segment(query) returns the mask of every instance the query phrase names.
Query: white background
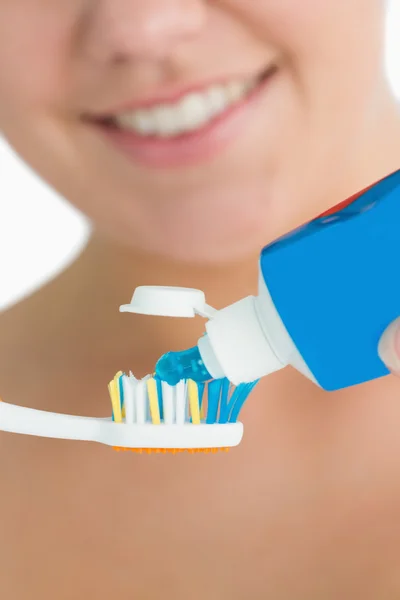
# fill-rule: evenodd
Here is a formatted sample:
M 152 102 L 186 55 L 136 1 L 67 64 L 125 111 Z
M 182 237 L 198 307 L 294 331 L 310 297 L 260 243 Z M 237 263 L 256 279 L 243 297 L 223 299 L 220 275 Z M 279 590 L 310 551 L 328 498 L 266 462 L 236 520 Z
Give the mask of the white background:
M 87 220 L 44 184 L 20 161 L 0 138 L 0 310 L 7 307 L 32 291 L 63 268 L 79 252 L 87 237 L 89 230 Z M 400 1 L 392 0 L 388 21 L 388 74 L 397 95 L 400 99 Z

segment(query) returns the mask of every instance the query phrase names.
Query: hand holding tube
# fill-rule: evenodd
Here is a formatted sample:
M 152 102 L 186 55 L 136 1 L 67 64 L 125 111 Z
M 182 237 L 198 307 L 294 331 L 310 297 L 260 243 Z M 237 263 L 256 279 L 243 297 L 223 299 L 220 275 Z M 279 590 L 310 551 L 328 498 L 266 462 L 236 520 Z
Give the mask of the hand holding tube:
M 380 358 L 393 373 L 400 376 L 400 318 L 398 318 L 387 328 L 382 337 L 379 344 L 378 350 Z

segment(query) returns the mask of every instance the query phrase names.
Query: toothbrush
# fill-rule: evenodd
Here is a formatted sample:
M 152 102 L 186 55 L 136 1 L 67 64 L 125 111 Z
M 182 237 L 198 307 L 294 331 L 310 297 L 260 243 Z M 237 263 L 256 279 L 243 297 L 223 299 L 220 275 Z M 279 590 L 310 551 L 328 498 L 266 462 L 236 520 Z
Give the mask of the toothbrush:
M 149 375 L 139 381 L 131 372 L 127 375 L 120 370 L 107 385 L 112 407 L 112 416 L 108 418 L 86 417 L 50 412 L 13 405 L 0 400 L 0 431 L 42 437 L 95 442 L 111 446 L 116 450 L 131 450 L 139 453 L 216 452 L 220 450 L 227 450 L 240 444 L 243 436 L 243 425 L 238 420 L 241 409 L 257 382 L 240 384 L 236 388 L 226 379 L 215 379 L 205 382 L 182 377 L 175 385 L 171 385 L 157 377 Z M 125 312 L 180 317 L 192 317 L 196 314 L 211 318 L 218 312 L 205 303 L 204 294 L 198 290 L 179 288 L 142 287 L 136 289 L 130 305 L 120 305 L 120 311 Z M 194 375 L 200 370 L 198 364 L 192 364 Z
M 130 450 L 140 453 L 215 452 L 237 446 L 243 438 L 243 424 L 237 420 L 243 405 L 256 383 L 233 386 L 225 379 L 212 381 L 204 384 L 184 379 L 173 387 L 156 377 L 148 376 L 141 380 L 136 379 L 132 373 L 127 375 L 119 371 L 108 385 L 113 415 L 109 418 L 97 418 L 55 413 L 13 405 L 0 401 L 0 431 L 43 437 L 95 442 L 111 446 L 116 450 Z

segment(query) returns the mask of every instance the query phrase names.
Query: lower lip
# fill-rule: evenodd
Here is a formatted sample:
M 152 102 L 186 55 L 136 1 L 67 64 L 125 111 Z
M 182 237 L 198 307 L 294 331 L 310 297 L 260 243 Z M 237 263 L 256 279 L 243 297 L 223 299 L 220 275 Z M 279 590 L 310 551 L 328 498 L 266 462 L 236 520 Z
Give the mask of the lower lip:
M 211 160 L 237 139 L 241 131 L 246 125 L 247 119 L 251 117 L 253 107 L 260 99 L 262 94 L 271 81 L 273 73 L 262 81 L 246 98 L 229 108 L 221 115 L 197 131 L 172 138 L 144 137 L 132 132 L 101 124 L 96 123 L 95 127 L 120 151 L 129 159 L 135 163 L 152 168 L 169 168 L 193 165 L 206 161 Z

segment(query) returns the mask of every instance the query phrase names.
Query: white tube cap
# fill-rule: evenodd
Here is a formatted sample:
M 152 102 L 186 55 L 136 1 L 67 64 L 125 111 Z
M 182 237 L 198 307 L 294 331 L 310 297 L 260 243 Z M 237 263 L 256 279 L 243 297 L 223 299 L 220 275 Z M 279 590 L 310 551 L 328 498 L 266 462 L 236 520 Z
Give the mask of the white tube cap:
M 135 289 L 130 304 L 122 305 L 119 307 L 120 312 L 127 312 L 146 315 L 173 317 L 193 317 L 197 314 L 207 318 L 211 318 L 218 312 L 206 304 L 204 293 L 200 290 L 189 288 L 154 286 L 140 286 Z

